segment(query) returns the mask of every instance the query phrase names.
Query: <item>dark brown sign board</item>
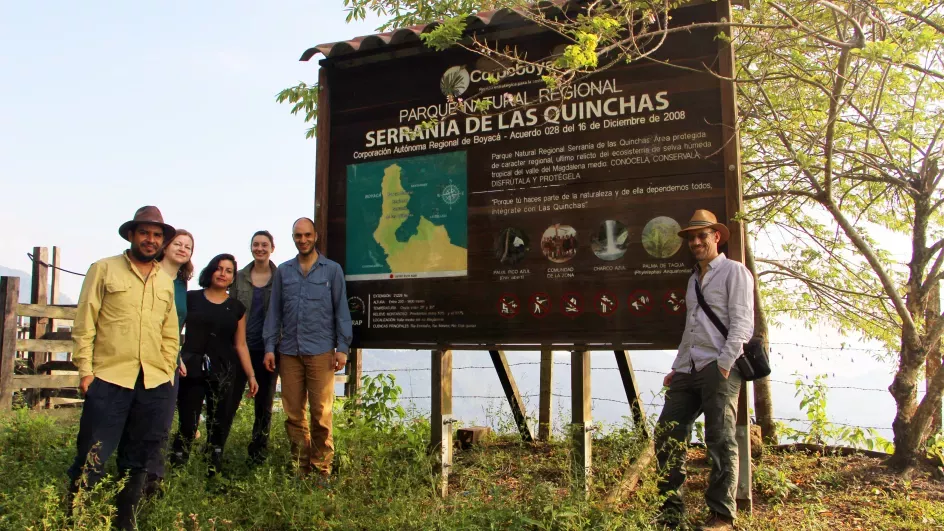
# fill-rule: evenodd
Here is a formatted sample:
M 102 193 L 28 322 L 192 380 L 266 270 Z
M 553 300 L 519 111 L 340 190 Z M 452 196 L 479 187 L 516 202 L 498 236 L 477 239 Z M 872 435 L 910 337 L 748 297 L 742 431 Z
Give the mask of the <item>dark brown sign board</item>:
M 576 83 L 565 101 L 554 101 L 540 75 L 543 60 L 567 41 L 550 32 L 528 27 L 498 41 L 525 54 L 536 65 L 497 71 L 498 84 L 487 82 L 489 60 L 459 47 L 436 53 L 420 45 L 384 47 L 322 60 L 323 101 L 318 142 L 319 166 L 328 178 L 317 187 L 318 219 L 329 257 L 344 266 L 356 348 L 425 348 L 442 345 L 453 349 L 567 347 L 634 349 L 677 348 L 685 318 L 685 289 L 693 263 L 686 245 L 676 234 L 697 208 L 709 209 L 726 221 L 740 202 L 732 88 L 704 68 L 729 76 L 731 64 L 714 27 L 671 34 L 650 60 L 622 63 Z M 720 17 L 714 3 L 673 11 L 673 25 L 715 21 Z M 494 113 L 488 116 L 461 112 L 483 97 L 492 100 Z M 731 243 L 740 257 L 740 238 L 737 232 Z M 436 118 L 434 128 L 420 125 Z

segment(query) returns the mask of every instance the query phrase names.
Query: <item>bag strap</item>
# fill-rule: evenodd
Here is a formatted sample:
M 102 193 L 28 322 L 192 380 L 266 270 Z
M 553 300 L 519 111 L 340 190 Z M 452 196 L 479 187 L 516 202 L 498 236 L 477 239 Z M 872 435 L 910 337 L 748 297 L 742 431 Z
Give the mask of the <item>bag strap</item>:
M 695 287 L 697 300 L 700 306 L 708 317 L 726 339 L 728 335 L 728 330 L 713 311 L 708 305 L 701 291 L 699 281 L 696 277 Z

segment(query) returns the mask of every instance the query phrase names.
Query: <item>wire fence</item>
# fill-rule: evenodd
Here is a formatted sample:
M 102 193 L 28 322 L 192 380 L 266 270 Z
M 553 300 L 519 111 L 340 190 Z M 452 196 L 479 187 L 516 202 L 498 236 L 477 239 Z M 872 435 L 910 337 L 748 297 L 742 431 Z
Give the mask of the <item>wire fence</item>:
M 402 367 L 400 368 L 390 368 L 363 370 L 362 374 L 432 372 L 429 367 Z M 864 425 L 834 420 L 828 420 L 831 425 L 868 430 L 890 432 L 891 428 L 887 426 Z M 826 385 L 827 390 L 849 390 L 889 394 L 888 389 L 845 385 Z M 454 394 L 453 399 L 465 399 L 503 401 L 507 398 L 503 395 Z M 495 371 L 494 365 L 469 365 L 453 367 L 453 371 L 478 370 Z M 786 417 L 772 417 L 776 421 L 788 423 L 812 424 L 814 421 L 808 418 Z M 590 399 L 595 402 L 612 403 L 629 406 L 629 400 L 595 396 Z M 769 379 L 771 383 L 796 387 L 798 381 L 802 384 L 804 378 L 809 379 L 807 375 L 798 375 L 797 379 L 791 381 L 787 380 Z M 423 401 L 433 399 L 428 395 L 408 395 L 399 397 L 404 401 Z M 509 363 L 508 367 L 540 366 L 539 360 L 522 362 Z M 635 373 L 652 374 L 665 376 L 665 371 L 642 369 L 634 369 Z M 664 405 L 663 401 L 641 402 L 645 408 L 660 408 Z M 591 372 L 619 371 L 619 367 L 594 367 Z M 553 398 L 568 399 L 572 398 L 570 394 L 552 393 Z M 540 397 L 538 393 L 528 393 L 519 395 L 524 399 Z M 554 366 L 571 366 L 565 362 L 553 362 Z
M 813 345 L 791 342 L 770 342 L 771 354 L 778 355 L 786 354 L 782 351 L 785 347 L 804 349 L 799 355 L 805 359 L 806 354 L 822 353 L 827 356 L 839 353 L 881 355 L 890 353 L 887 349 L 846 345 L 835 346 Z M 402 367 L 364 370 L 362 374 L 432 372 L 430 367 Z M 887 388 L 875 388 L 847 385 L 826 385 L 828 390 L 848 390 L 877 393 L 889 393 Z M 86 275 L 42 261 L 31 253 L 26 253 L 30 261 L 82 278 Z M 770 383 L 797 387 L 804 379 L 809 380 L 810 375 L 799 375 L 795 380 L 768 379 Z M 452 395 L 458 399 L 495 400 L 506 400 L 504 395 Z M 830 420 L 831 424 L 840 426 L 865 429 L 891 431 L 891 428 L 884 426 L 865 426 Z M 478 370 L 495 370 L 493 365 L 472 365 L 453 367 L 453 371 Z M 621 404 L 629 406 L 629 401 L 605 397 L 592 397 L 592 401 Z M 813 423 L 810 419 L 779 417 L 773 417 L 776 421 L 799 423 Z M 509 363 L 508 367 L 533 366 L 540 366 L 540 361 Z M 431 400 L 431 396 L 400 396 L 401 400 L 408 401 Z M 636 373 L 664 375 L 665 371 L 635 369 Z M 618 367 L 595 367 L 592 371 L 618 371 Z M 665 402 L 650 402 L 641 405 L 648 407 L 661 407 Z M 571 395 L 561 394 L 553 394 L 554 398 L 569 399 Z M 524 398 L 534 398 L 540 395 L 534 393 L 521 395 Z M 554 365 L 569 366 L 569 363 L 555 362 Z M 925 392 L 918 390 L 918 396 Z

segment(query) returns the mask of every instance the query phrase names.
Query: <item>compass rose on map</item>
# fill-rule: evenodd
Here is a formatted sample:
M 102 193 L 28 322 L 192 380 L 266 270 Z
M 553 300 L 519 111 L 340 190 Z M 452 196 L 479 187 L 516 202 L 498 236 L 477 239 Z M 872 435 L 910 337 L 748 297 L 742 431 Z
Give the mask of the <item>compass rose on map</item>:
M 442 187 L 439 196 L 443 202 L 450 206 L 458 202 L 463 194 L 459 187 L 450 180 L 449 183 Z

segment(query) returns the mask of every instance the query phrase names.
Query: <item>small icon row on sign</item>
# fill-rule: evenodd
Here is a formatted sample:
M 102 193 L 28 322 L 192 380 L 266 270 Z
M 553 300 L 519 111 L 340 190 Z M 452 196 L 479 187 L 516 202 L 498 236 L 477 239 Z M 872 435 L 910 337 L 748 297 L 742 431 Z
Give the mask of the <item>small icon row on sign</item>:
M 574 318 L 584 313 L 595 313 L 603 317 L 614 315 L 621 307 L 622 303 L 620 298 L 610 291 L 602 290 L 588 298 L 577 292 L 567 292 L 555 301 L 549 294 L 542 292 L 533 293 L 525 299 L 511 293 L 504 293 L 499 297 L 497 306 L 498 314 L 510 320 L 522 313 L 527 313 L 536 318 L 541 319 L 555 312 Z M 625 300 L 625 308 L 631 315 L 638 316 L 648 315 L 657 307 L 669 315 L 679 315 L 685 312 L 685 291 L 681 289 L 671 289 L 654 296 L 649 290 L 639 289 L 630 293 Z

